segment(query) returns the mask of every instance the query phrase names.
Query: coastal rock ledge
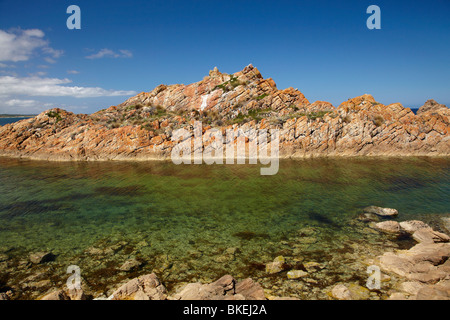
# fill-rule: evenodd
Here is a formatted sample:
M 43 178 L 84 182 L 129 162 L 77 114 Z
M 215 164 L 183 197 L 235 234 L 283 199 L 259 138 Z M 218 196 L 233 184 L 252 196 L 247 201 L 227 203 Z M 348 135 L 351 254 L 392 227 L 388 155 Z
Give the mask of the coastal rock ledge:
M 278 129 L 280 140 L 280 157 L 298 158 L 324 156 L 450 156 L 449 120 L 450 112 L 446 106 L 430 100 L 415 114 L 398 103 L 383 105 L 367 94 L 346 101 L 336 108 L 328 102 L 318 101 L 311 103 L 299 90 L 291 88 L 279 90 L 272 78 L 264 79 L 258 69 L 250 65 L 233 74 L 220 73 L 215 67 L 202 81 L 187 85 L 161 85 L 149 92 L 143 92 L 121 104 L 90 114 L 74 114 L 58 108 L 49 109 L 35 117 L 0 127 L 0 156 L 48 160 L 136 160 L 169 159 L 174 145 L 177 141 L 172 141 L 173 131 L 182 128 L 192 132 L 196 121 L 202 122 L 203 134 L 210 128 L 221 129 L 223 134 L 228 129 L 250 136 L 250 129 Z

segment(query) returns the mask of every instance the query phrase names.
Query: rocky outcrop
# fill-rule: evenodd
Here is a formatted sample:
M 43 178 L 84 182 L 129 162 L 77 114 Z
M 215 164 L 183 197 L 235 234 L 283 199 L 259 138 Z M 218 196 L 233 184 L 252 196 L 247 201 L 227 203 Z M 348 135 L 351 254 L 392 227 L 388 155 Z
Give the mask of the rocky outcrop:
M 448 109 L 446 105 L 440 104 L 435 101 L 436 100 L 431 99 L 429 100 L 427 100 L 425 104 L 421 107 L 418 109 L 417 114 L 423 114 L 429 112 L 433 113 L 434 112 L 442 112 L 447 114 L 448 116 Z
M 450 241 L 450 237 L 447 235 L 443 233 L 436 231 L 435 231 L 430 228 L 423 228 L 416 231 L 412 234 L 413 239 L 421 243 L 431 243 L 448 242 Z
M 363 209 L 364 213 L 373 214 L 384 217 L 389 217 L 398 215 L 398 210 L 390 208 L 385 208 L 374 206 L 370 206 Z
M 431 229 L 431 227 L 427 224 L 421 221 L 417 220 L 411 220 L 407 221 L 403 221 L 399 223 L 400 227 L 405 231 L 411 233 L 411 234 L 419 230 L 424 229 Z
M 395 221 L 385 221 L 377 223 L 376 222 L 375 227 L 378 229 L 384 232 L 393 233 L 401 233 L 401 228 L 399 223 Z
M 427 299 L 434 300 L 450 300 L 450 243 L 447 235 L 435 231 L 431 228 L 416 221 L 405 225 L 422 225 L 419 229 L 414 228 L 409 231 L 415 235 L 420 232 L 422 237 L 413 237 L 421 242 L 408 250 L 400 250 L 396 252 L 387 252 L 378 258 L 378 264 L 384 272 L 391 273 L 401 277 L 402 281 L 397 285 L 397 291 L 391 294 L 390 299 L 412 299 L 423 300 Z
M 331 295 L 332 297 L 338 300 L 352 300 L 352 296 L 350 291 L 346 286 L 342 284 L 339 284 L 332 288 Z
M 153 272 L 152 274 L 144 275 L 133 279 L 126 283 L 120 287 L 109 297 L 113 300 L 165 300 L 167 297 L 167 291 L 165 287 L 161 283 L 157 276 Z
M 370 295 L 370 291 L 366 288 L 354 283 L 351 283 L 347 285 L 342 284 L 338 284 L 334 286 L 329 294 L 333 298 L 339 300 L 368 300 Z
M 105 109 L 90 115 L 78 115 L 56 108 L 46 111 L 35 117 L 0 127 L 0 155 L 36 159 L 59 160 L 128 160 L 169 159 L 174 143 L 171 139 L 174 130 L 183 128 L 192 132 L 194 121 L 200 121 L 203 126 L 203 133 L 211 127 L 248 134 L 250 129 L 278 129 L 280 133 L 280 156 L 297 158 L 319 156 L 450 156 L 449 115 L 448 107 L 427 103 L 417 114 L 397 103 L 386 105 L 377 102 L 368 94 L 348 100 L 336 108 L 329 103 L 321 101 L 310 103 L 299 90 L 291 88 L 279 90 L 272 78 L 264 79 L 258 69 L 250 65 L 240 71 L 230 75 L 214 69 L 202 81 L 187 85 L 161 85 L 149 92 L 143 92 L 119 105 Z
M 208 284 L 196 283 L 190 283 L 180 288 L 173 296 L 169 296 L 167 290 L 155 273 L 153 273 L 131 279 L 117 289 L 107 298 L 97 298 L 93 300 L 195 300 L 266 300 L 265 294 L 261 285 L 249 278 L 243 280 L 238 282 L 230 275 L 226 275 L 214 282 Z M 65 290 L 60 289 L 51 291 L 39 300 L 86 300 L 87 298 L 82 289 Z M 2 292 L 0 299 L 9 299 L 7 295 Z
M 173 298 L 176 300 L 265 300 L 264 290 L 260 285 L 249 278 L 238 283 L 231 275 L 226 275 L 214 282 L 209 284 L 193 283 L 187 285 L 178 292 Z

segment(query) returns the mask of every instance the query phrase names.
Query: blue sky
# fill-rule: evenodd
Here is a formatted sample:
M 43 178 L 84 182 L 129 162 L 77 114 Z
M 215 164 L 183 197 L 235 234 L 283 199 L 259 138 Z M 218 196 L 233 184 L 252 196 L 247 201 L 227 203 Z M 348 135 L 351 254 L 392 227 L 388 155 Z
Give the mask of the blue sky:
M 122 102 L 136 93 L 151 90 L 159 84 L 190 83 L 201 80 L 216 65 L 221 72 L 232 73 L 241 70 L 250 63 L 257 67 L 265 77 L 273 77 L 279 89 L 290 87 L 298 88 L 310 101 L 325 100 L 337 106 L 349 98 L 368 93 L 384 104 L 399 102 L 408 107 L 418 107 L 431 98 L 450 106 L 450 0 L 418 1 L 351 0 L 341 1 L 310 0 L 284 1 L 247 0 L 235 1 L 128 1 L 48 0 L 44 1 L 0 0 L 0 113 L 35 113 L 57 106 L 78 113 L 90 113 Z M 370 30 L 366 27 L 367 7 L 374 4 L 381 8 L 381 30 Z M 67 7 L 73 3 L 81 8 L 81 30 L 67 30 Z

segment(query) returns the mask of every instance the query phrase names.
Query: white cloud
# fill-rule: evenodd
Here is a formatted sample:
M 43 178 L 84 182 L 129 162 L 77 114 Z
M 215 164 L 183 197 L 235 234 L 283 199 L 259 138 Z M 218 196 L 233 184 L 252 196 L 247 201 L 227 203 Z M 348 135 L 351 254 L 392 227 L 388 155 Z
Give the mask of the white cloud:
M 67 97 L 85 98 L 94 97 L 128 96 L 136 94 L 136 91 L 108 90 L 96 87 L 65 86 L 68 84 L 72 82 L 72 81 L 66 78 L 65 79 L 51 78 L 43 78 L 36 76 L 28 77 L 0 76 L 0 96 L 4 96 L 8 97 L 16 95 L 38 96 Z
M 13 71 L 1 70 L 0 69 L 0 74 L 5 75 L 17 77 L 18 75 L 19 74 Z
M 52 105 L 34 100 L 22 99 L 12 99 L 4 101 L 0 100 L 0 113 L 5 114 L 30 114 L 39 113 L 46 109 L 50 109 Z
M 39 102 L 35 100 L 28 100 L 16 99 L 12 99 L 3 102 L 3 105 L 5 105 L 9 107 L 25 107 L 27 108 L 36 106 Z
M 48 57 L 45 57 L 44 59 L 47 63 L 51 63 L 52 64 L 56 63 L 56 60 L 52 58 Z
M 119 52 L 115 52 L 112 50 L 106 48 L 102 49 L 97 53 L 85 57 L 88 59 L 98 59 L 106 57 L 115 58 L 131 58 L 133 55 L 131 51 L 127 50 L 119 50 Z
M 127 50 L 119 50 L 119 51 L 122 55 L 122 57 L 131 58 L 133 55 L 131 51 Z
M 48 73 L 47 72 L 41 71 L 34 73 L 29 73 L 30 78 L 31 77 L 36 76 L 44 76 Z
M 54 49 L 49 47 L 45 47 L 44 49 L 43 47 L 43 52 L 50 55 L 54 58 L 56 59 L 60 57 L 64 54 L 64 51 L 62 50 L 56 50 Z
M 15 68 L 15 65 L 10 65 L 2 63 L 0 63 L 0 68 Z
M 15 62 L 22 61 L 28 61 L 37 49 L 41 49 L 43 54 L 52 57 L 48 59 L 57 59 L 63 54 L 63 50 L 56 50 L 50 47 L 49 46 L 49 41 L 44 39 L 45 33 L 38 29 L 30 29 L 28 30 L 16 29 L 9 32 L 0 29 L 0 61 L 11 61 Z
M 67 73 L 70 74 L 79 74 L 80 72 L 76 70 L 67 70 Z

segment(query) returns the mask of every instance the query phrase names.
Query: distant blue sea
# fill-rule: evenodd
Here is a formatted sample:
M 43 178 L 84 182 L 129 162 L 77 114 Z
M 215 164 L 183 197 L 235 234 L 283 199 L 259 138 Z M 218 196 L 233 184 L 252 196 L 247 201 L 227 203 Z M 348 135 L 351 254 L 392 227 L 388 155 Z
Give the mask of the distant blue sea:
M 17 117 L 15 118 L 0 118 L 0 126 L 1 126 L 12 123 L 25 119 L 29 119 L 28 118 L 22 117 Z

